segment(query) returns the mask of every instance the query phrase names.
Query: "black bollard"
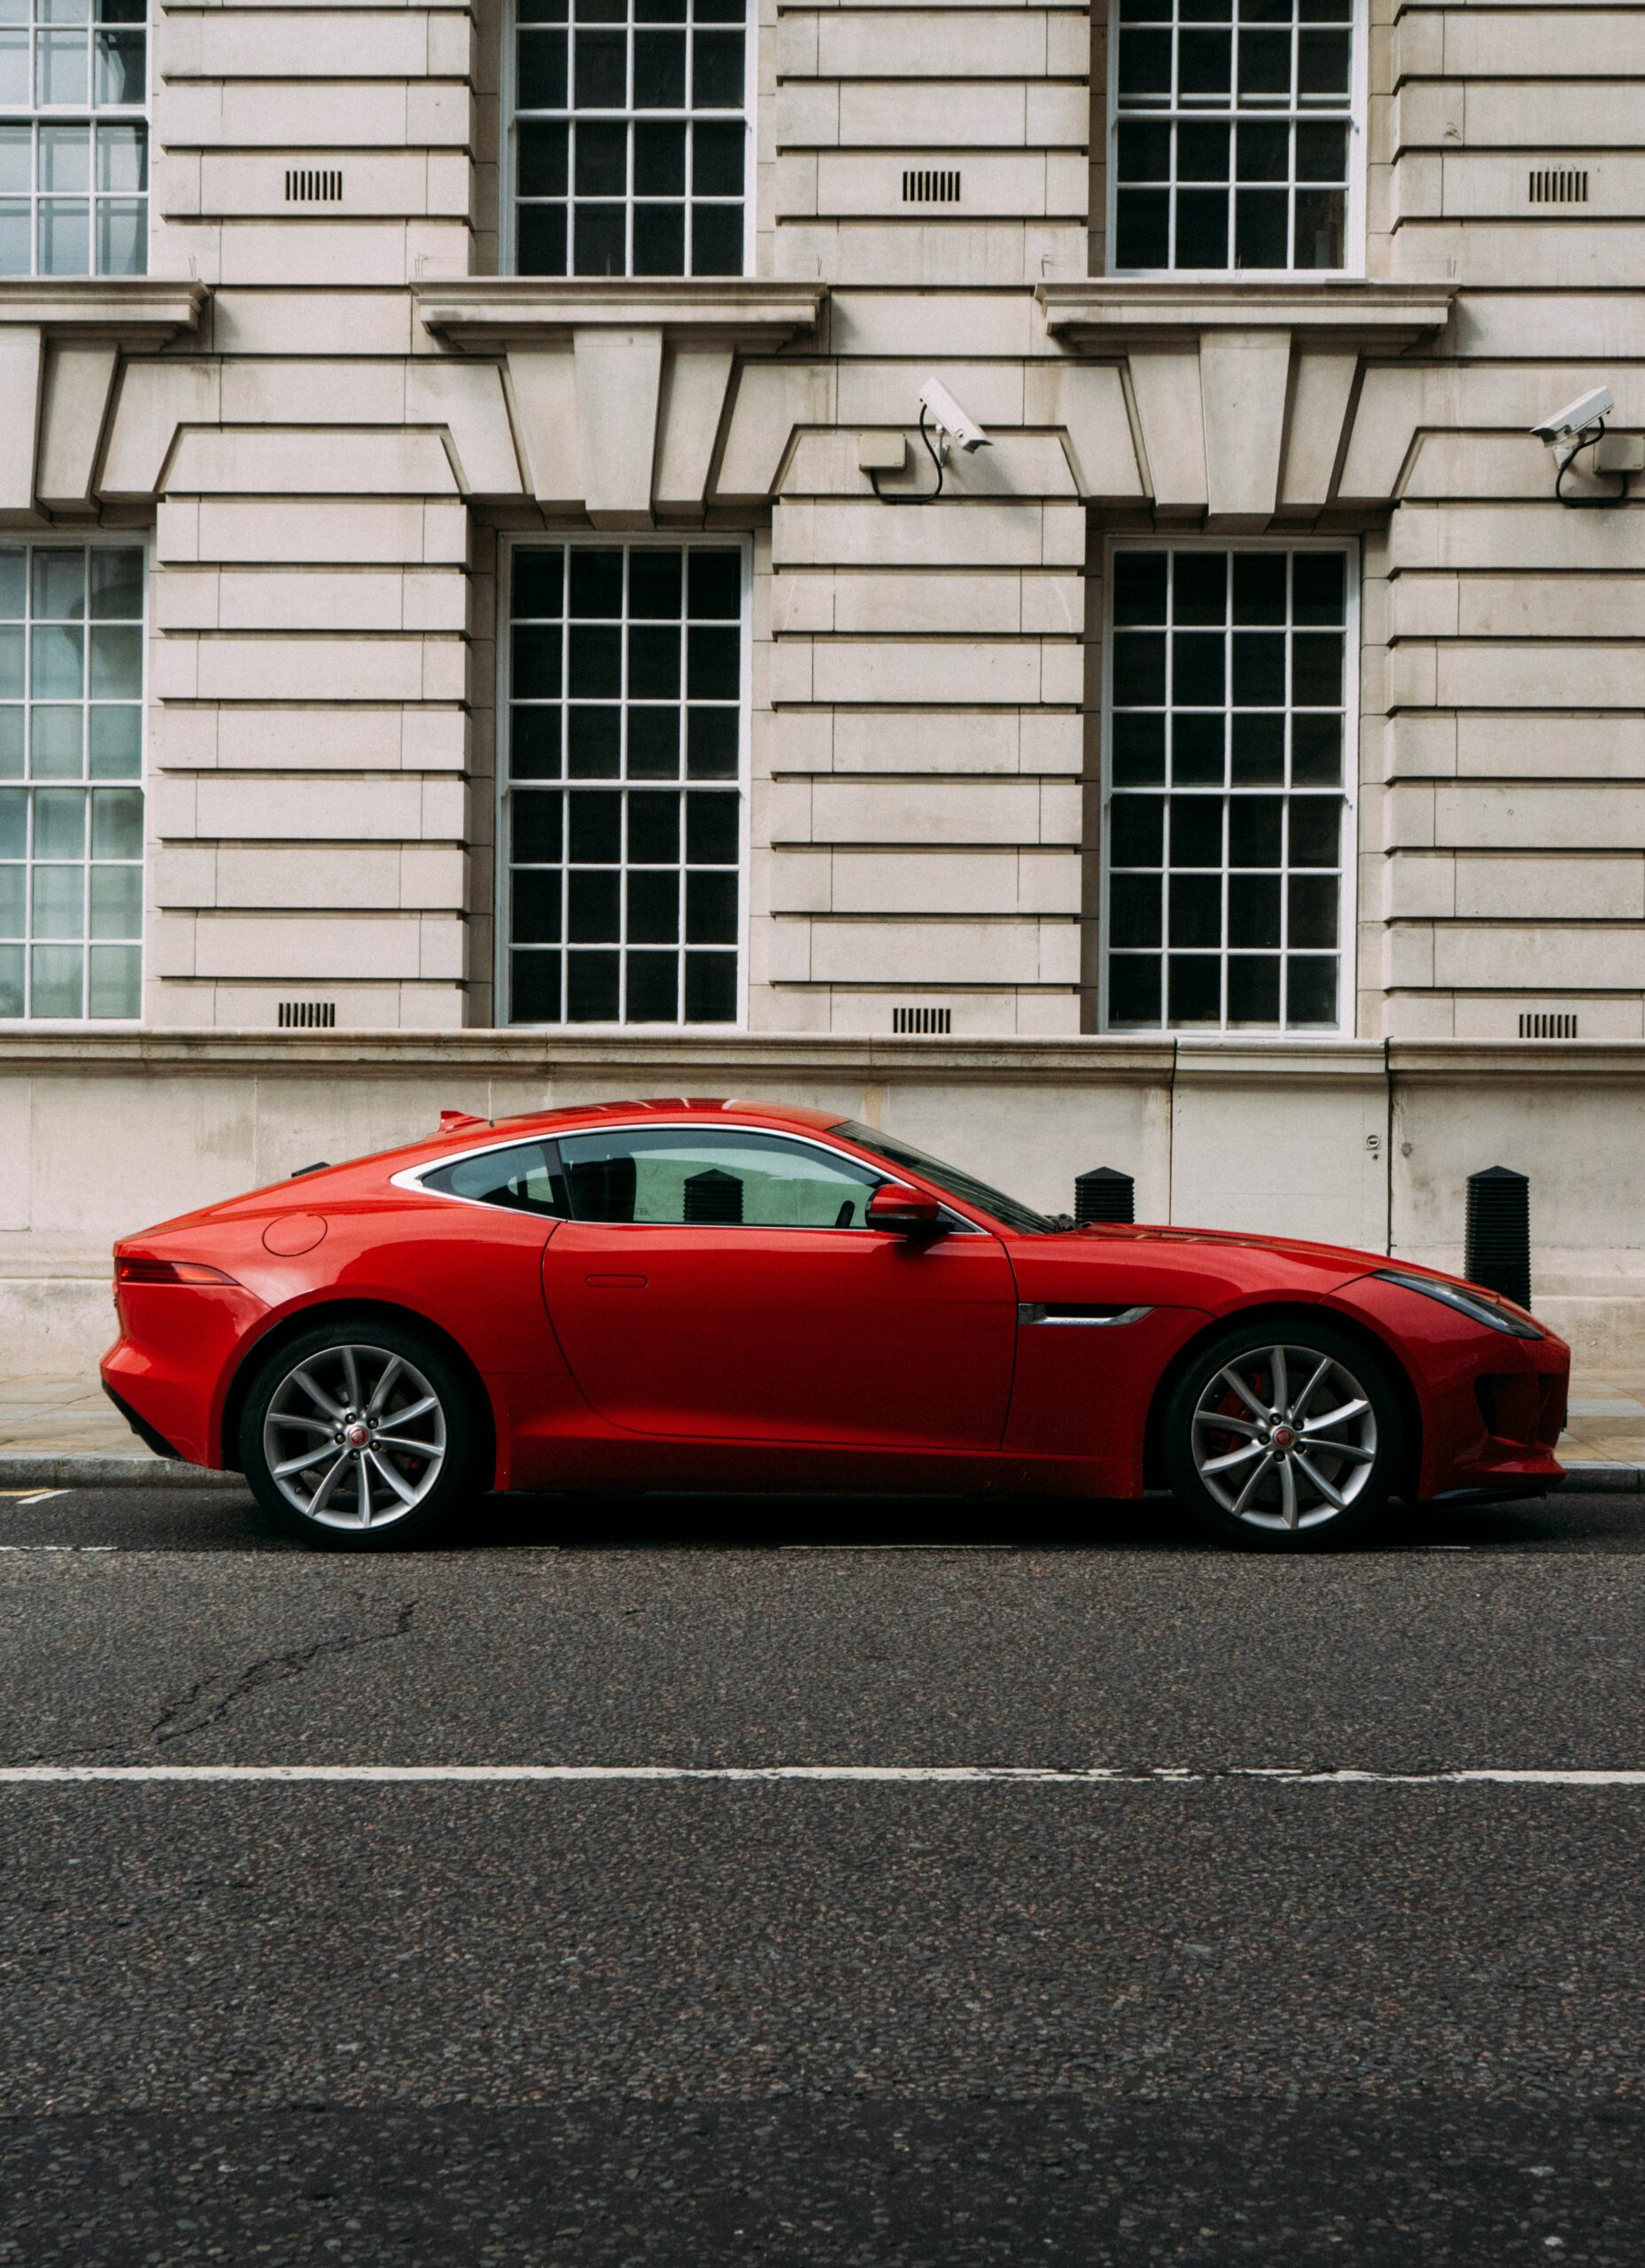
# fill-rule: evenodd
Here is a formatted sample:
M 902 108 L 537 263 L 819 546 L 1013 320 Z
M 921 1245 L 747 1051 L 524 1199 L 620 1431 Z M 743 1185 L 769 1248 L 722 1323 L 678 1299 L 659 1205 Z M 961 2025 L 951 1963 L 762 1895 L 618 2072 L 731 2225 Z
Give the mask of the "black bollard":
M 1092 1223 L 1133 1223 L 1135 1218 L 1135 1178 L 1113 1168 L 1100 1167 L 1077 1176 L 1075 1184 L 1076 1224 Z
M 1470 1176 L 1467 1184 L 1465 1275 L 1470 1280 L 1528 1308 L 1531 1297 L 1528 1192 L 1528 1177 L 1498 1165 Z
M 683 1184 L 685 1224 L 740 1224 L 743 1218 L 743 1184 L 740 1177 L 711 1167 L 687 1177 Z

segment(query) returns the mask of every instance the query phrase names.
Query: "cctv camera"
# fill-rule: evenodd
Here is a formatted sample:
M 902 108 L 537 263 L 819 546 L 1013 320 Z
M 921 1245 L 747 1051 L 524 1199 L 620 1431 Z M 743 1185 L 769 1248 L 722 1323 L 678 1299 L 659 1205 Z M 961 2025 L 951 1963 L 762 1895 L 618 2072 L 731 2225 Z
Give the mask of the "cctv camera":
M 1589 392 L 1530 429 L 1534 436 L 1556 451 L 1609 415 L 1615 408 L 1613 394 L 1607 387 Z M 1567 446 L 1564 452 L 1567 458 L 1571 451 Z
M 920 387 L 920 404 L 942 435 L 968 454 L 990 444 L 989 435 L 967 416 L 949 391 L 933 376 Z

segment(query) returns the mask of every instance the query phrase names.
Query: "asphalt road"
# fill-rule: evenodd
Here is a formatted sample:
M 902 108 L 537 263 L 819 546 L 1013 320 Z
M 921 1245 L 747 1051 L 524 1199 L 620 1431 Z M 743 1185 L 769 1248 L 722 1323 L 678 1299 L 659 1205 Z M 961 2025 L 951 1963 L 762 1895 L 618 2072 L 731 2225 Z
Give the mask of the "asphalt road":
M 1111 1509 L 1077 1534 L 1044 1506 L 493 1502 L 446 1548 L 362 1560 L 307 1553 L 240 1495 L 176 1490 L 0 1501 L 0 1767 L 650 1767 L 670 1773 L 839 1765 L 1106 1770 L 1111 1779 L 62 1780 L 0 1782 L 0 2262 L 6 2268 L 197 2268 L 200 2262 L 812 2268 L 1171 2263 L 1582 2263 L 1633 2268 L 1645 2253 L 1640 1785 L 1447 1781 L 1444 1773 L 1645 1768 L 1640 1639 L 1645 1500 L 1611 1495 L 1398 1518 L 1369 1549 L 1289 1563 L 1203 1550 L 1167 1504 Z

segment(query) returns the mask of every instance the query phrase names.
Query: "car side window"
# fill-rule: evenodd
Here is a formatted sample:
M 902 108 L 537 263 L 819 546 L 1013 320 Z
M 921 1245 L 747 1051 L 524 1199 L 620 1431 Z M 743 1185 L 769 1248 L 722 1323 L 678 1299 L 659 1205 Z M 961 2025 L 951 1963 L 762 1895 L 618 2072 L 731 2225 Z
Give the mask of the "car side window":
M 572 1217 L 580 1221 L 684 1225 L 733 1225 L 816 1229 L 864 1229 L 867 1199 L 886 1177 L 864 1164 L 797 1142 L 736 1130 L 647 1129 L 570 1137 L 559 1144 Z
M 507 1209 L 563 1218 L 567 1211 L 563 1183 L 554 1144 L 531 1142 L 462 1156 L 423 1176 L 423 1187 Z

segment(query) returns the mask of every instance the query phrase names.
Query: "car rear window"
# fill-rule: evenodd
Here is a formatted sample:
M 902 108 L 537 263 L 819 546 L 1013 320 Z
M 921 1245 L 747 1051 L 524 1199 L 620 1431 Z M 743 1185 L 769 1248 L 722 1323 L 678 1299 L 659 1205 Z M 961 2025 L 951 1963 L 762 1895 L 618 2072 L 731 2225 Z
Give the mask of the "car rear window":
M 423 1187 L 454 1196 L 513 1210 L 563 1218 L 568 1211 L 556 1146 L 537 1141 L 462 1156 L 423 1176 Z

